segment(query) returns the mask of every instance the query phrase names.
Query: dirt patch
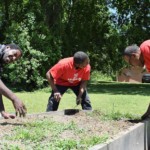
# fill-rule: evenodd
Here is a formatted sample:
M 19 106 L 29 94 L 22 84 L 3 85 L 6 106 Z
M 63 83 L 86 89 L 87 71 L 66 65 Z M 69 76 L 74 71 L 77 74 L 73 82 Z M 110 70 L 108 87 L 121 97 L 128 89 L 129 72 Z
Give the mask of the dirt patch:
M 97 113 L 96 115 L 95 111 L 93 116 L 93 112 L 87 113 L 88 112 L 79 111 L 79 112 L 72 115 L 67 115 L 54 113 L 46 114 L 30 115 L 25 118 L 7 119 L 9 120 L 4 119 L 0 119 L 0 138 L 4 138 L 2 137 L 4 136 L 11 133 L 16 126 L 21 126 L 29 122 L 36 120 L 41 120 L 45 118 L 49 118 L 55 121 L 56 122 L 58 122 L 66 124 L 70 122 L 71 122 L 75 123 L 78 127 L 78 128 L 82 130 L 83 128 L 87 133 L 89 135 L 93 135 L 98 136 L 106 134 L 109 135 L 110 138 L 114 138 L 117 134 L 129 129 L 132 126 L 136 124 L 127 120 L 120 120 L 116 121 L 112 120 L 106 121 L 100 119 L 100 113 Z M 60 134 L 60 136 L 63 138 L 71 138 L 78 139 L 79 137 L 78 135 L 74 135 L 73 133 L 68 130 L 67 130 Z

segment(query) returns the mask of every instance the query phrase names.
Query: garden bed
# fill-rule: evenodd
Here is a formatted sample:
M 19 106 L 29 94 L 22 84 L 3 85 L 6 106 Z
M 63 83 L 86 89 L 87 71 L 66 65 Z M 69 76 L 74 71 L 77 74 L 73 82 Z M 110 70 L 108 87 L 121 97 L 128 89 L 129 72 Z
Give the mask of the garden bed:
M 24 118 L 17 118 L 13 120 L 11 119 L 6 120 L 4 119 L 0 119 L 0 139 L 2 139 L 0 142 L 0 149 L 6 149 L 9 147 L 10 150 L 15 148 L 19 150 L 38 149 L 77 149 L 86 149 L 97 144 L 106 142 L 108 140 L 115 138 L 119 134 L 120 134 L 136 124 L 134 121 L 134 123 L 124 119 L 118 120 L 106 120 L 102 119 L 102 114 L 98 111 L 76 111 L 76 113 L 70 115 L 66 115 L 58 111 L 53 113 L 47 113 L 28 115 Z

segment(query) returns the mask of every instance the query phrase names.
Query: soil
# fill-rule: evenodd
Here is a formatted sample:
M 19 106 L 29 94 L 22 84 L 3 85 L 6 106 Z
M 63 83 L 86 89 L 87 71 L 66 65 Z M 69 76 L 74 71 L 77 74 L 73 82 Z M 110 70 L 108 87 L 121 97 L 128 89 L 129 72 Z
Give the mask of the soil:
M 100 115 L 102 115 L 98 112 L 94 112 L 94 116 L 93 113 L 93 112 L 88 113 L 83 111 L 76 111 L 75 113 L 68 115 L 69 114 L 66 115 L 62 113 L 58 112 L 50 113 L 45 113 L 39 114 L 27 115 L 26 118 L 20 118 L 18 117 L 14 119 L 0 119 L 0 139 L 2 139 L 4 135 L 10 134 L 16 126 L 20 126 L 26 123 L 37 119 L 50 118 L 57 122 L 66 123 L 73 121 L 74 123 L 78 125 L 78 127 L 82 129 L 87 130 L 87 134 L 98 136 L 105 134 L 108 134 L 110 138 L 114 138 L 116 135 L 120 134 L 124 131 L 127 131 L 130 127 L 135 125 L 136 123 L 137 122 L 132 122 L 128 120 L 120 120 L 116 121 L 112 120 L 106 121 L 100 119 Z M 66 131 L 60 136 L 63 138 L 69 137 L 70 138 L 75 138 L 73 139 L 80 138 L 77 136 L 76 138 L 72 133 L 68 131 Z

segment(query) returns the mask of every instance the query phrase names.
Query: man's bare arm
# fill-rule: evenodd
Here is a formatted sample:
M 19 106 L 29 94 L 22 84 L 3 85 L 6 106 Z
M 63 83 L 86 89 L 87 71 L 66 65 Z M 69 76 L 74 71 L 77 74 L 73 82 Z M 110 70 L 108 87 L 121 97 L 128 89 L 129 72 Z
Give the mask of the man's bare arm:
M 85 80 L 81 81 L 81 82 L 79 90 L 79 94 L 78 97 L 81 97 L 83 94 L 86 88 L 87 84 L 88 81 Z
M 20 116 L 25 116 L 26 112 L 27 111 L 25 106 L 22 102 L 12 91 L 8 89 L 2 81 L 1 79 L 0 81 L 0 94 L 3 95 L 12 101 L 13 104 L 16 111 L 16 115 L 18 112 Z
M 60 101 L 61 97 L 61 95 L 54 83 L 54 79 L 50 73 L 49 74 L 49 70 L 46 74 L 46 77 L 51 87 L 54 92 L 54 97 L 56 101 Z
M 4 105 L 3 102 L 2 95 L 0 93 L 0 112 L 5 111 Z

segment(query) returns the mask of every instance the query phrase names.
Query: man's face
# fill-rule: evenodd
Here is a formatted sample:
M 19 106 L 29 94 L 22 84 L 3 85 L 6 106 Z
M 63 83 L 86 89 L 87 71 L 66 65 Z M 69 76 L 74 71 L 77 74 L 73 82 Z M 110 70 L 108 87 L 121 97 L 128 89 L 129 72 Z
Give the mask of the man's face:
M 19 58 L 21 57 L 21 52 L 18 50 L 14 49 L 10 49 L 10 47 L 6 47 L 5 52 L 3 56 L 3 62 L 5 63 L 9 63 L 13 62 Z
M 124 60 L 129 64 L 136 67 L 137 66 L 139 67 L 143 67 L 143 65 L 141 61 L 140 60 L 139 54 L 132 54 L 131 56 L 127 56 L 127 55 L 124 56 Z
M 89 63 L 89 59 L 87 59 L 83 62 L 85 63 L 79 64 L 75 64 L 75 68 L 77 69 L 81 69 L 86 67 Z

